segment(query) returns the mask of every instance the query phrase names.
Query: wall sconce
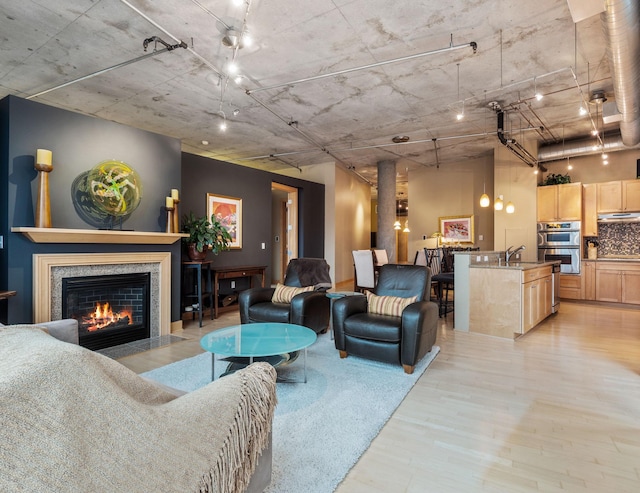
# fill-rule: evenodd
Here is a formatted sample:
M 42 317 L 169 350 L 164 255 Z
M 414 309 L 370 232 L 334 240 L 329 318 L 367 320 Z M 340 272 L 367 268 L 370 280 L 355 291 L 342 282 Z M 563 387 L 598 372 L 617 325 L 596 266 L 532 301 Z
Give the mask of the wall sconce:
M 395 230 L 399 230 L 401 229 L 401 225 L 400 221 L 396 220 L 393 225 Z
M 504 206 L 503 195 L 499 195 L 497 199 L 495 200 L 494 204 L 494 208 L 497 212 L 498 211 L 502 210 Z
M 405 226 L 403 230 L 404 233 L 409 233 L 410 231 L 409 227 L 408 226 L 408 219 L 405 223 Z

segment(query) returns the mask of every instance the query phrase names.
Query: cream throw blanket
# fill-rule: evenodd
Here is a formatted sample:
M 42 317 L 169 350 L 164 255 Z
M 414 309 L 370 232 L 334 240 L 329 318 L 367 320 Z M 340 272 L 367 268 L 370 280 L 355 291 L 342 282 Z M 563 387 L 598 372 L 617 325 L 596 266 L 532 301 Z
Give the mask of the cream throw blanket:
M 10 326 L 0 328 L 0 492 L 142 492 L 146 493 L 167 492 L 231 492 L 244 491 L 260 454 L 268 441 L 276 401 L 274 368 L 264 363 L 259 363 L 178 398 L 146 381 L 119 363 L 92 351 L 60 341 L 33 327 Z

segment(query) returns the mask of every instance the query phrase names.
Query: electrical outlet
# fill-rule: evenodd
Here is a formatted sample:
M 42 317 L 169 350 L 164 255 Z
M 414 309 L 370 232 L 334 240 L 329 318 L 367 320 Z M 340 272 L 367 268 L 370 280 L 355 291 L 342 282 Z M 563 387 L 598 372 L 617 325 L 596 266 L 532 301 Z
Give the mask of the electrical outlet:
M 231 280 L 231 289 L 234 289 L 236 287 L 236 283 L 235 280 Z
M 261 248 L 262 250 L 266 249 L 266 243 L 262 242 L 261 244 Z
M 479 235 L 478 238 L 479 241 L 483 241 L 484 237 L 483 235 Z
M 488 262 L 488 258 L 489 259 L 487 255 L 484 256 L 484 261 L 487 262 Z
M 481 256 L 479 255 L 477 256 L 476 257 L 476 262 L 481 262 Z
M 4 244 L 3 237 L 4 236 L 0 235 L 0 249 L 3 249 L 4 248 Z

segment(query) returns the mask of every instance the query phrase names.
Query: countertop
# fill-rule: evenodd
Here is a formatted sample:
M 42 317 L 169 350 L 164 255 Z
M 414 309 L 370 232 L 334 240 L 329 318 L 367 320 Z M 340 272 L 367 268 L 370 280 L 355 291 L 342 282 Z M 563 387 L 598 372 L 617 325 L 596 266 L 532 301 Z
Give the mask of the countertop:
M 473 268 L 500 269 L 523 270 L 527 270 L 541 267 L 550 266 L 561 263 L 558 261 L 541 261 L 525 262 L 515 261 L 507 263 L 506 265 L 503 261 L 500 265 L 496 262 L 489 262 L 472 264 L 468 267 Z
M 606 256 L 600 256 L 595 259 L 590 259 L 586 258 L 582 261 L 593 261 L 591 262 L 600 261 L 626 262 L 640 262 L 640 255 L 610 255 Z

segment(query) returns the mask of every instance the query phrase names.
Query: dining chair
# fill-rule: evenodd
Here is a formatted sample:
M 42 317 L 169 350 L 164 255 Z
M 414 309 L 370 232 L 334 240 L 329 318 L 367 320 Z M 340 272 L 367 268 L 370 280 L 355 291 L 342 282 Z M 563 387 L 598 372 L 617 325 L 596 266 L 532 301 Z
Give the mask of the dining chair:
M 420 265 L 427 266 L 428 268 L 428 263 L 427 259 L 426 250 L 425 248 L 420 248 L 422 249 L 417 250 L 414 260 L 414 265 Z
M 428 267 L 432 274 L 432 286 L 435 290 L 439 308 L 439 317 L 446 316 L 449 304 L 449 292 L 454 288 L 453 255 L 450 250 L 445 248 L 429 249 L 425 248 L 426 255 L 428 260 Z
M 375 286 L 375 273 L 373 253 L 371 250 L 354 250 L 352 252 L 354 263 L 355 274 L 354 283 L 354 291 L 359 291 L 361 292 L 367 289 L 373 289 Z
M 388 257 L 387 253 L 385 249 L 374 249 L 373 252 L 375 266 L 378 267 L 389 263 Z

